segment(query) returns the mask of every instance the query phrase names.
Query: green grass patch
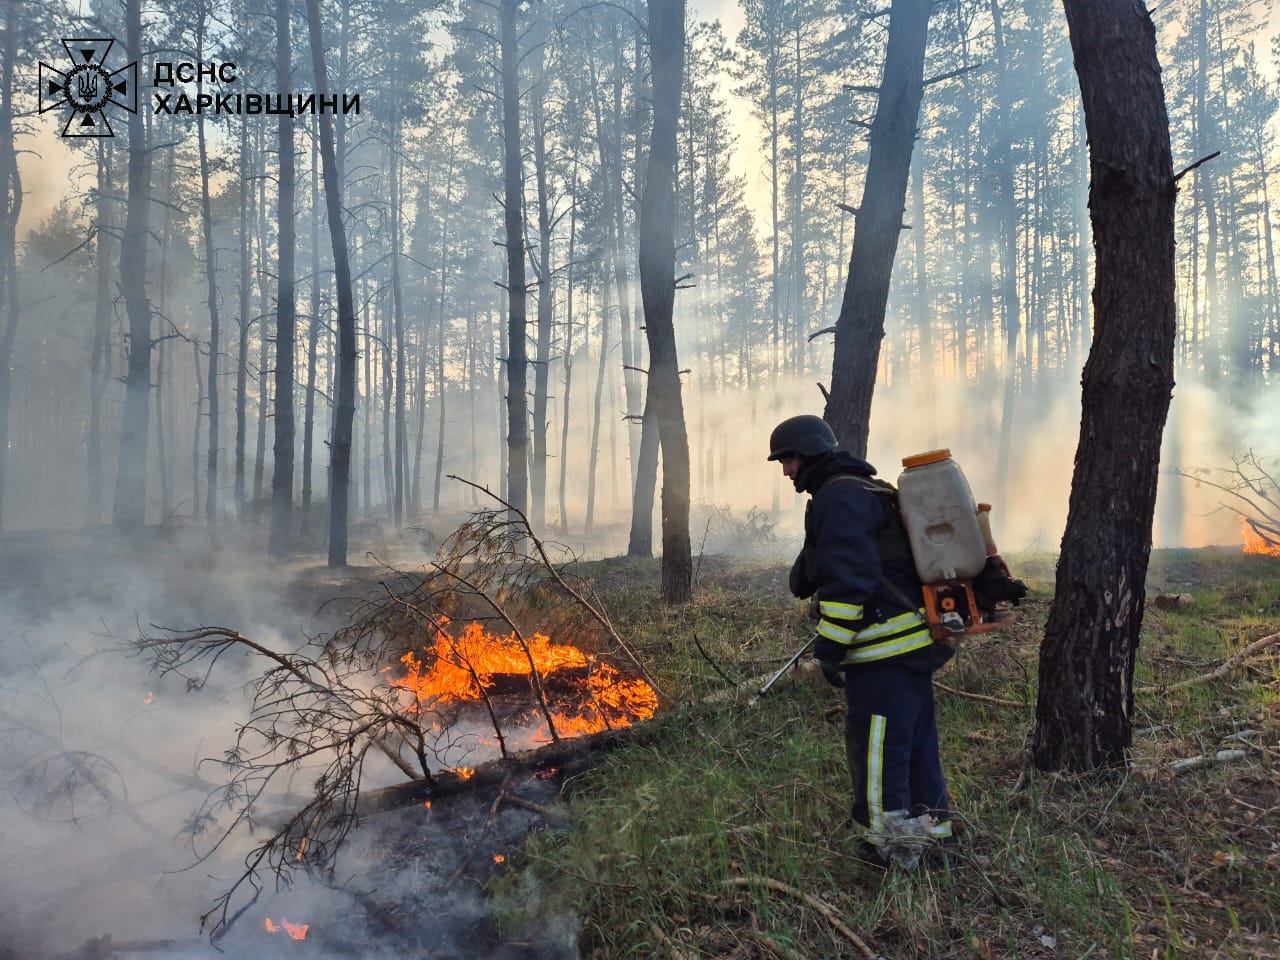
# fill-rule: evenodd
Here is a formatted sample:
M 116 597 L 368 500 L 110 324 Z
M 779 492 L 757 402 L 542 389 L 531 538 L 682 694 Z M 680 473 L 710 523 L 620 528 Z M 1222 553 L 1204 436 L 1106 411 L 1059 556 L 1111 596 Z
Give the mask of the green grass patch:
M 821 902 L 877 954 L 894 959 L 938 957 L 1280 957 L 1280 720 L 1276 647 L 1220 678 L 1164 691 L 1157 689 L 1208 673 L 1247 643 L 1280 628 L 1280 562 L 1217 551 L 1171 551 L 1152 554 L 1151 591 L 1192 594 L 1192 603 L 1165 610 L 1148 604 L 1139 665 L 1133 766 L 1112 777 L 1028 776 L 1023 769 L 1034 704 L 1038 648 L 1053 589 L 1051 561 L 1013 565 L 1033 586 L 1014 630 L 967 640 L 958 658 L 939 674 L 939 722 L 954 804 L 962 815 L 963 855 L 955 869 L 884 873 L 855 861 L 842 736 L 842 697 L 810 672 L 785 678 L 772 696 L 752 703 L 744 695 L 659 721 L 650 736 L 605 755 L 597 766 L 564 785 L 571 825 L 537 834 L 496 892 L 513 935 L 551 909 L 580 917 L 584 957 L 858 957 L 864 954 L 814 903 Z M 592 574 L 616 622 L 675 699 L 696 702 L 779 665 L 808 635 L 804 606 L 785 595 L 786 567 L 747 568 L 705 557 L 694 603 L 671 611 L 656 600 L 657 564 L 607 562 Z M 1246 750 L 1245 760 L 1174 772 L 1171 762 L 1234 747 Z

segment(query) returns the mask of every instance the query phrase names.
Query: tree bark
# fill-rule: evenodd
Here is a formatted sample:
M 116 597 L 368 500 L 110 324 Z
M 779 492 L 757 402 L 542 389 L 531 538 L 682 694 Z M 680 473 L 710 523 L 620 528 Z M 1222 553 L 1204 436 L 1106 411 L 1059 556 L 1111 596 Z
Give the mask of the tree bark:
M 1096 257 L 1094 341 L 1083 374 L 1082 419 L 1067 521 L 1041 656 L 1033 760 L 1040 770 L 1088 770 L 1124 763 L 1131 742 L 1134 667 L 1143 613 L 1162 433 L 1172 393 L 1175 322 L 1174 277 L 1174 207 L 1177 187 L 1172 174 L 1169 129 L 1153 24 L 1142 3 L 1105 0 L 1064 0 L 1090 146 L 1090 211 Z
M 994 183 L 1002 237 L 1000 249 L 1001 293 L 1005 334 L 1004 385 L 996 473 L 995 502 L 1002 506 L 1008 503 L 1007 492 L 1011 455 L 1017 381 L 1017 344 L 1022 321 L 1017 282 L 1017 212 L 1010 126 L 1013 106 L 1013 95 L 1009 55 L 1004 40 L 1002 13 L 999 0 L 990 0 L 997 71 L 997 92 L 993 157 L 995 164 Z
M 333 121 L 329 114 L 321 113 L 318 117 L 321 146 L 321 156 L 327 215 L 333 252 L 338 310 L 338 364 L 329 478 L 330 524 L 327 562 L 330 568 L 346 566 L 352 435 L 355 411 L 356 345 L 356 328 L 350 264 L 342 212 L 341 183 L 334 141 Z M 319 0 L 306 0 L 309 38 L 317 96 L 328 96 L 328 91 L 321 27 Z
M 112 191 L 109 140 L 99 140 L 97 147 L 97 194 L 95 200 L 98 225 L 95 238 L 96 282 L 93 336 L 90 351 L 89 418 L 86 446 L 86 523 L 92 526 L 103 523 L 103 495 L 104 475 L 102 459 L 102 404 L 111 371 L 110 331 L 111 327 L 112 298 L 110 288 L 110 237 L 113 231 L 107 194 Z
M 548 183 L 546 129 L 547 120 L 544 102 L 546 94 L 545 63 L 539 62 L 539 87 L 532 96 L 532 127 L 536 181 L 539 250 L 536 267 L 538 289 L 533 414 L 533 454 L 531 474 L 529 520 L 535 530 L 544 530 L 547 473 L 548 399 L 550 358 L 554 303 L 554 285 L 551 265 L 552 217 Z M 545 49 L 539 58 L 545 57 Z
M 855 218 L 854 237 L 843 299 L 836 326 L 831 390 L 824 414 L 844 448 L 861 457 L 866 454 L 871 409 L 891 275 L 903 219 L 908 178 L 923 89 L 923 67 L 931 0 L 892 0 L 885 63 L 877 110 L 871 125 L 866 179 L 861 204 Z
M 528 406 L 526 394 L 527 367 L 526 318 L 527 299 L 524 256 L 523 184 L 520 138 L 518 71 L 519 59 L 516 30 L 517 0 L 500 0 L 500 29 L 501 77 L 503 112 L 502 128 L 504 145 L 504 210 L 508 303 L 507 384 L 507 501 L 523 513 L 528 508 Z
M 395 433 L 393 474 L 394 524 L 397 529 L 403 524 L 408 460 L 408 446 L 406 392 L 407 360 L 405 343 L 403 285 L 400 263 L 402 252 L 402 205 L 401 164 L 398 152 L 401 148 L 402 123 L 397 104 L 397 114 L 392 127 L 392 139 L 389 148 L 392 259 L 391 264 L 394 347 L 394 422 Z
M 247 402 L 249 342 L 252 319 L 250 315 L 251 303 L 250 253 L 252 244 L 250 199 L 252 195 L 246 176 L 249 166 L 249 150 L 248 123 L 242 120 L 239 142 L 240 195 L 239 200 L 239 282 L 238 297 L 239 315 L 237 323 L 239 336 L 237 353 L 235 414 L 236 422 L 234 465 L 234 497 L 238 517 L 244 518 L 246 499 L 245 465 L 247 434 Z
M 274 432 L 271 523 L 269 551 L 279 557 L 289 552 L 291 531 L 295 428 L 293 407 L 296 322 L 295 287 L 296 226 L 294 221 L 296 169 L 292 117 L 283 113 L 278 117 L 277 133 L 279 158 L 277 251 L 278 257 Z M 291 90 L 290 0 L 276 0 L 276 61 L 278 89 L 284 94 Z
M 649 0 L 650 55 L 653 77 L 653 120 L 646 181 L 640 209 L 639 254 L 641 289 L 650 359 L 645 419 L 654 414 L 660 443 L 663 468 L 662 493 L 662 593 L 667 604 L 684 603 L 690 598 L 692 569 L 689 523 L 690 475 L 689 451 L 673 322 L 675 291 L 675 175 L 678 119 L 685 44 L 685 0 Z
M 16 252 L 16 230 L 23 199 L 22 185 L 14 147 L 13 102 L 13 82 L 17 56 L 18 0 L 12 0 L 6 5 L 4 43 L 0 55 L 4 59 L 0 66 L 0 529 L 4 528 L 4 505 L 8 457 L 10 400 L 11 392 L 11 359 L 20 316 L 20 306 L 17 289 Z
M 149 166 L 142 111 L 128 115 L 129 141 L 127 179 L 126 217 L 121 244 L 121 285 L 129 327 L 125 388 L 113 509 L 113 526 L 124 532 L 135 532 L 145 524 L 146 497 L 146 469 L 149 433 L 152 347 L 150 304 L 146 292 L 146 249 L 150 203 Z M 141 0 L 126 0 L 126 56 L 131 61 L 142 60 Z
M 320 240 L 318 217 L 320 201 L 318 141 L 313 140 L 311 151 L 310 227 L 311 263 L 310 312 L 308 331 L 303 411 L 303 435 L 301 497 L 302 507 L 309 534 L 311 525 L 310 508 L 312 503 L 315 408 L 319 337 L 322 326 L 321 305 Z
M 209 350 L 207 376 L 208 416 L 208 439 L 206 473 L 206 523 L 212 529 L 217 525 L 217 484 L 219 439 L 219 409 L 218 368 L 220 345 L 220 322 L 217 301 L 216 266 L 211 200 L 209 188 L 209 166 L 204 116 L 202 112 L 197 121 L 197 132 L 201 185 L 201 212 L 206 260 L 206 286 L 210 326 Z M 208 9 L 203 3 L 198 13 L 197 36 L 197 62 L 204 63 L 204 34 Z M 203 84 L 197 79 L 197 95 L 203 93 Z

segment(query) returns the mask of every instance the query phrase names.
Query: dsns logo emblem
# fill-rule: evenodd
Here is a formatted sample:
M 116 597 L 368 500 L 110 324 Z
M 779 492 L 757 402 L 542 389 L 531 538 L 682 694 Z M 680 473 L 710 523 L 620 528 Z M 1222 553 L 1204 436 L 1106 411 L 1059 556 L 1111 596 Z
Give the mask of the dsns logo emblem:
M 62 131 L 64 137 L 114 137 L 105 112 L 108 106 L 115 105 L 135 114 L 137 110 L 137 63 L 133 62 L 112 72 L 105 65 L 107 54 L 115 42 L 112 38 L 65 39 L 61 41 L 71 60 L 71 67 L 64 72 L 43 62 L 39 62 L 39 113 L 70 104 L 71 112 Z

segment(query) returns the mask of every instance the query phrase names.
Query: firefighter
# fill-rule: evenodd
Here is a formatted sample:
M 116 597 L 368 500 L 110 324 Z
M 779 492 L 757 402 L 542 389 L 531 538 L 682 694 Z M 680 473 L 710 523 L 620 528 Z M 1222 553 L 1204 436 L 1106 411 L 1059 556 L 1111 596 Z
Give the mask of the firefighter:
M 923 852 L 932 850 L 928 859 L 947 862 L 954 841 L 949 799 L 940 756 L 931 676 L 955 652 L 950 646 L 934 642 L 924 621 L 922 593 L 892 486 L 874 478 L 875 467 L 839 447 L 831 427 L 818 416 L 802 415 L 783 420 L 771 433 L 769 461 L 778 461 L 798 492 L 809 492 L 803 547 L 790 572 L 790 589 L 797 597 L 817 600 L 815 655 L 828 682 L 844 690 L 847 705 L 845 739 L 853 792 L 852 815 L 865 834 L 858 844 L 859 857 L 884 868 L 891 862 L 913 868 Z

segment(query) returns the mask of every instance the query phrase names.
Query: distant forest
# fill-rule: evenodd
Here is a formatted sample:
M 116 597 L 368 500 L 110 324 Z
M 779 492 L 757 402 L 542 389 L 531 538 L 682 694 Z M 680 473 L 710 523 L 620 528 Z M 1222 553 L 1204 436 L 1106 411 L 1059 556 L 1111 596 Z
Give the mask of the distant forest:
M 349 519 L 401 527 L 475 503 L 476 488 L 447 480 L 454 473 L 502 492 L 507 481 L 508 248 L 504 222 L 504 108 L 515 106 L 527 304 L 529 516 L 536 529 L 580 535 L 629 518 L 648 362 L 637 276 L 637 235 L 653 104 L 644 2 L 321 0 L 321 37 L 328 78 L 317 81 L 305 3 L 265 0 L 157 0 L 147 5 L 6 0 L 0 80 L 0 521 L 5 529 L 120 523 L 119 479 L 133 466 L 146 524 L 263 522 L 275 491 L 291 503 L 294 536 L 323 534 L 337 358 L 337 301 L 316 114 L 156 110 L 156 92 L 171 98 L 331 93 L 360 107 L 331 117 L 356 320 L 357 373 Z M 792 502 L 763 455 L 770 426 L 791 413 L 822 411 L 816 383 L 830 383 L 832 343 L 867 159 L 866 137 L 884 58 L 888 6 L 860 0 L 740 0 L 746 26 L 732 36 L 718 23 L 689 19 L 677 142 L 675 327 L 690 440 L 692 500 L 744 511 Z M 924 98 L 877 379 L 891 398 L 871 434 L 956 421 L 955 405 L 969 405 L 968 437 L 1035 430 L 1057 392 L 1077 388 L 1092 325 L 1087 143 L 1062 7 L 1051 0 L 944 0 L 931 16 Z M 1201 384 L 1244 421 L 1280 373 L 1280 292 L 1276 229 L 1280 41 L 1261 47 L 1268 5 L 1240 0 L 1200 0 L 1155 8 L 1179 186 L 1177 381 Z M 37 63 L 69 69 L 61 37 L 116 37 L 106 68 L 125 66 L 130 5 L 140 36 L 138 114 L 106 106 L 115 137 L 60 137 L 70 108 L 38 112 Z M 27 182 L 67 154 L 64 198 L 37 222 L 21 209 Z M 156 87 L 157 64 L 235 64 L 232 82 L 214 72 Z M 912 439 L 966 448 L 961 435 L 913 428 Z M 1173 435 L 1165 465 L 1196 464 Z M 503 12 L 515 23 L 515 58 L 503 50 Z M 513 70 L 518 103 L 504 96 L 503 63 Z M 1075 434 L 1056 438 L 1069 464 Z M 1278 434 L 1240 440 L 1266 447 Z

